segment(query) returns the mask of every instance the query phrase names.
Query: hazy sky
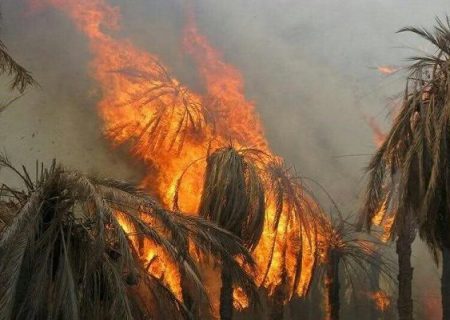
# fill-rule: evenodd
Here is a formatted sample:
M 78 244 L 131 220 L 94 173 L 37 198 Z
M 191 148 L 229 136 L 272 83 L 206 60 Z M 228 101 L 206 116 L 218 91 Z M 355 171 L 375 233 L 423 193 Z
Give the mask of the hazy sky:
M 413 54 L 415 49 L 428 49 L 413 35 L 394 33 L 405 25 L 431 26 L 435 16 L 443 16 L 450 11 L 450 2 L 441 0 L 314 0 L 198 0 L 193 2 L 200 29 L 219 50 L 223 51 L 227 61 L 235 65 L 244 73 L 247 97 L 255 101 L 272 147 L 303 175 L 316 179 L 325 186 L 345 210 L 355 212 L 363 183 L 363 170 L 374 148 L 371 131 L 365 121 L 365 116 L 373 116 L 381 123 L 388 121 L 387 102 L 404 87 L 404 73 L 386 77 L 374 70 L 381 65 L 405 65 L 405 58 Z M 25 0 L 2 0 L 2 22 L 1 37 L 15 57 L 32 71 L 41 86 L 31 90 L 16 104 L 0 115 L 0 145 L 15 161 L 30 164 L 36 159 L 47 160 L 55 157 L 70 166 L 90 172 L 130 179 L 140 179 L 139 166 L 118 150 L 112 150 L 102 137 L 95 107 L 98 96 L 95 83 L 88 75 L 89 53 L 86 40 L 63 14 L 51 9 L 29 15 Z M 176 76 L 193 87 L 199 86 L 193 67 L 181 52 L 181 30 L 184 23 L 183 2 L 179 0 L 110 0 L 120 6 L 123 16 L 122 36 L 130 38 L 137 45 L 157 54 Z M 419 281 L 430 276 L 436 281 L 438 275 L 431 263 L 417 272 Z M 424 254 L 422 249 L 416 251 L 416 256 Z

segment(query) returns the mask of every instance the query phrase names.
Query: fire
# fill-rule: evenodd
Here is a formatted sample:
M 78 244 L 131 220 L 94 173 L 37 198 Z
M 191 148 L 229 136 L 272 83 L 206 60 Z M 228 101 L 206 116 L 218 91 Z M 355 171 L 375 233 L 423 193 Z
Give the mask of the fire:
M 377 148 L 380 148 L 384 141 L 387 135 L 386 134 L 380 126 L 378 122 L 372 117 L 365 117 L 367 123 L 372 130 L 373 134 L 374 143 Z
M 391 304 L 391 299 L 389 295 L 387 295 L 387 293 L 382 290 L 380 290 L 370 294 L 371 297 L 375 303 L 378 310 L 382 312 L 386 311 L 390 306 Z
M 233 291 L 233 302 L 234 308 L 236 308 L 238 310 L 242 310 L 246 309 L 249 305 L 248 297 L 246 295 L 244 291 L 240 287 L 236 287 Z
M 231 139 L 245 145 L 260 149 L 261 151 L 269 152 L 268 143 L 264 136 L 262 125 L 255 111 L 255 107 L 254 103 L 247 100 L 244 94 L 244 83 L 242 74 L 233 66 L 224 62 L 222 58 L 222 54 L 217 50 L 210 46 L 206 37 L 200 34 L 197 27 L 192 13 L 188 15 L 188 21 L 184 31 L 184 37 L 183 42 L 186 52 L 194 58 L 206 88 L 209 101 L 210 110 L 213 114 L 216 124 L 218 133 L 226 139 Z
M 383 204 L 375 214 L 372 219 L 372 222 L 374 225 L 382 227 L 383 231 L 380 240 L 386 242 L 390 239 L 392 227 L 394 223 L 395 215 L 393 211 L 388 209 L 389 205 L 386 198 Z M 373 117 L 366 117 L 367 122 L 372 130 L 375 146 L 379 149 L 388 135 L 382 130 L 380 126 Z M 394 112 L 396 109 L 394 107 Z
M 197 210 L 200 198 L 205 167 L 204 160 L 210 150 L 232 143 L 237 148 L 244 146 L 261 149 L 273 159 L 281 160 L 271 152 L 260 120 L 255 111 L 255 104 L 245 98 L 243 76 L 237 68 L 223 61 L 223 55 L 209 44 L 205 36 L 200 34 L 192 14 L 188 18 L 184 31 L 183 43 L 185 52 L 193 57 L 206 90 L 206 94 L 199 94 L 178 81 L 157 56 L 139 49 L 126 39 L 118 38 L 113 32 L 120 30 L 120 12 L 118 7 L 111 6 L 104 0 L 33 0 L 34 5 L 49 4 L 65 12 L 74 22 L 78 29 L 86 35 L 92 54 L 90 70 L 101 91 L 101 99 L 98 104 L 98 112 L 104 123 L 104 133 L 113 145 L 127 144 L 131 146 L 132 155 L 146 164 L 147 172 L 142 182 L 143 186 L 161 200 L 164 205 L 172 207 L 175 194 L 182 211 L 194 214 Z M 303 295 L 308 289 L 315 260 L 316 244 L 314 238 L 310 236 L 288 206 L 283 209 L 281 220 L 275 233 L 273 229 L 275 217 L 275 196 L 269 194 L 265 228 L 261 240 L 254 252 L 254 257 L 257 263 L 257 270 L 254 276 L 257 283 L 272 292 L 281 283 L 281 274 L 285 271 L 293 295 Z M 142 257 L 150 272 L 164 279 L 180 299 L 180 276 L 173 263 L 155 244 L 145 243 L 141 249 Z M 244 308 L 248 305 L 245 294 L 237 287 L 234 293 L 236 304 Z M 297 194 L 303 194 L 298 182 L 295 186 Z M 179 178 L 183 176 L 183 184 L 179 184 Z
M 377 226 L 379 226 L 383 228 L 383 232 L 380 239 L 381 241 L 386 242 L 390 239 L 391 235 L 391 232 L 394 221 L 395 216 L 392 212 L 388 212 L 387 208 L 387 204 L 385 200 L 382 206 L 375 215 L 374 215 L 372 219 L 372 223 Z
M 226 140 L 231 138 L 241 144 L 255 147 L 267 153 L 272 154 L 263 133 L 262 125 L 255 111 L 255 104 L 245 98 L 243 77 L 239 70 L 233 66 L 224 62 L 221 53 L 210 45 L 206 37 L 199 33 L 192 11 L 190 11 L 184 33 L 183 43 L 186 52 L 194 58 L 207 91 L 209 111 L 213 114 L 217 130 Z M 286 268 L 291 287 L 294 287 L 295 274 L 298 268 L 298 250 L 302 250 L 301 275 L 300 282 L 295 293 L 301 296 L 306 293 L 311 277 L 314 260 L 315 246 L 314 241 L 306 241 L 307 237 L 299 222 L 292 219 L 288 208 L 282 213 L 281 220 L 276 231 L 272 231 L 275 217 L 274 196 L 269 194 L 266 212 L 266 221 L 262 237 L 254 252 L 254 257 L 257 263 L 257 271 L 254 276 L 257 283 L 269 289 L 269 293 L 273 294 L 276 287 L 280 285 L 282 268 Z M 235 299 L 239 296 L 235 291 Z
M 384 75 L 389 75 L 394 73 L 398 71 L 399 69 L 398 67 L 388 66 L 381 66 L 377 67 L 377 70 Z

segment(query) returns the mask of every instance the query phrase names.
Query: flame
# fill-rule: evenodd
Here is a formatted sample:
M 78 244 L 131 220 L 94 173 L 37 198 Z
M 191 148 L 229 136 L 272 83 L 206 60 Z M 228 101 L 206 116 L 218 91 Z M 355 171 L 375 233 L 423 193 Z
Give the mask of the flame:
M 389 75 L 394 73 L 398 71 L 399 69 L 398 67 L 390 66 L 381 66 L 377 67 L 377 70 L 384 75 Z
M 381 147 L 387 135 L 383 130 L 379 124 L 375 119 L 376 118 L 372 117 L 366 116 L 365 118 L 367 123 L 372 130 L 373 134 L 374 143 L 377 148 Z
M 202 179 L 205 169 L 204 160 L 210 149 L 227 145 L 231 140 L 236 148 L 245 146 L 259 149 L 277 159 L 282 160 L 271 152 L 260 120 L 255 111 L 255 103 L 246 99 L 244 92 L 244 80 L 240 70 L 223 61 L 223 54 L 209 44 L 207 39 L 199 31 L 191 13 L 184 29 L 183 44 L 185 52 L 193 57 L 206 90 L 203 95 L 193 91 L 175 78 L 157 56 L 137 48 L 128 40 L 117 37 L 114 32 L 120 30 L 120 12 L 118 7 L 111 6 L 104 0 L 33 0 L 35 6 L 49 4 L 65 12 L 74 22 L 78 29 L 86 35 L 92 55 L 90 70 L 101 91 L 101 99 L 98 104 L 98 112 L 103 121 L 105 135 L 115 146 L 126 143 L 131 146 L 132 155 L 146 165 L 147 171 L 142 183 L 145 188 L 159 198 L 164 205 L 172 207 L 174 196 L 178 190 L 178 202 L 182 211 L 194 214 L 197 210 L 202 189 Z M 268 194 L 269 207 L 266 212 L 266 222 L 261 240 L 254 252 L 257 268 L 253 275 L 257 283 L 272 292 L 281 283 L 281 275 L 285 270 L 290 287 L 297 289 L 291 295 L 304 295 L 309 285 L 315 260 L 316 245 L 300 222 L 285 208 L 276 232 L 272 232 L 275 218 L 274 195 Z M 144 262 L 151 273 L 164 279 L 172 291 L 181 299 L 180 276 L 174 264 L 157 245 L 145 242 L 140 248 Z M 244 308 L 249 304 L 241 288 L 236 288 L 234 294 L 236 305 Z M 184 184 L 177 183 L 182 175 Z M 124 228 L 130 227 L 123 221 Z
M 372 222 L 374 225 L 382 227 L 383 231 L 383 232 L 380 238 L 381 241 L 386 242 L 391 238 L 391 232 L 392 228 L 395 218 L 395 216 L 393 212 L 388 212 L 388 206 L 387 201 L 386 199 L 380 209 L 376 212 L 372 219 Z
M 382 205 L 372 218 L 372 222 L 374 225 L 382 227 L 383 232 L 380 238 L 381 241 L 386 242 L 390 239 L 392 227 L 394 223 L 395 217 L 395 213 L 388 209 L 389 205 L 386 198 Z M 366 121 L 371 128 L 373 133 L 374 142 L 377 148 L 380 148 L 388 135 L 382 130 L 380 126 L 373 117 L 366 117 Z M 396 109 L 394 107 L 394 112 Z
M 382 312 L 386 311 L 391 305 L 391 299 L 389 295 L 384 291 L 383 290 L 379 290 L 370 294 L 370 296 L 373 300 L 375 303 L 377 309 Z
M 244 94 L 244 82 L 243 77 L 239 70 L 233 66 L 224 62 L 221 53 L 209 45 L 207 38 L 199 33 L 193 14 L 189 12 L 187 24 L 184 29 L 184 35 L 183 42 L 186 52 L 192 56 L 198 66 L 199 72 L 204 82 L 208 97 L 210 100 L 209 106 L 216 123 L 217 130 L 225 139 L 231 139 L 241 144 L 257 148 L 265 152 L 269 152 L 268 144 L 264 136 L 262 125 L 255 111 L 255 107 L 254 103 L 247 100 Z
M 213 114 L 217 131 L 226 139 L 232 139 L 240 144 L 255 147 L 275 157 L 270 150 L 267 141 L 264 136 L 262 125 L 255 111 L 255 104 L 247 100 L 244 94 L 244 81 L 241 72 L 233 66 L 223 61 L 223 54 L 210 45 L 206 37 L 199 33 L 192 10 L 188 14 L 187 24 L 184 29 L 183 45 L 186 52 L 192 56 L 197 65 L 202 79 L 206 88 L 209 110 Z M 257 271 L 253 274 L 256 283 L 269 289 L 269 294 L 273 294 L 276 288 L 281 282 L 282 268 L 286 268 L 291 287 L 294 287 L 295 275 L 299 266 L 297 262 L 300 250 L 302 255 L 300 284 L 295 293 L 300 296 L 306 293 L 312 274 L 314 259 L 315 245 L 313 241 L 308 241 L 305 232 L 298 221 L 292 220 L 291 215 L 287 208 L 283 212 L 276 232 L 272 231 L 275 218 L 274 196 L 269 194 L 264 231 L 259 243 L 253 253 L 257 266 Z M 236 304 L 247 305 L 244 296 L 235 290 L 234 295 Z M 273 250 L 273 255 L 270 260 L 270 254 Z
M 243 289 L 239 287 L 235 287 L 233 290 L 233 305 L 235 309 L 239 310 L 243 310 L 249 307 L 249 301 L 247 296 L 243 290 Z

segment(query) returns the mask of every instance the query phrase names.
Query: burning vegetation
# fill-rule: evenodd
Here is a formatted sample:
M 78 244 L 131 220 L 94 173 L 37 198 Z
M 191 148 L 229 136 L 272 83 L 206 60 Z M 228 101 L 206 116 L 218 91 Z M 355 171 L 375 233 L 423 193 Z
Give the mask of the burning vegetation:
M 143 163 L 146 171 L 139 186 L 118 180 L 89 176 L 54 163 L 47 167 L 37 162 L 34 177 L 26 167 L 16 168 L 5 155 L 0 157 L 0 169 L 9 170 L 22 182 L 20 186 L 2 184 L 0 191 L 0 319 L 231 319 L 252 313 L 259 319 L 284 319 L 287 306 L 299 302 L 305 319 L 340 319 L 344 308 L 358 305 L 362 296 L 369 305 L 370 319 L 383 319 L 393 314 L 394 278 L 395 269 L 389 257 L 389 239 L 397 243 L 399 283 L 397 307 L 400 319 L 412 319 L 411 277 L 411 245 L 417 233 L 428 243 L 437 258 L 442 253 L 443 267 L 442 288 L 444 319 L 449 316 L 450 243 L 446 226 L 449 210 L 448 176 L 449 140 L 449 92 L 450 22 L 438 20 L 434 32 L 413 28 L 402 29 L 421 35 L 437 47 L 437 54 L 413 59 L 402 107 L 389 133 L 383 133 L 372 119 L 368 122 L 374 130 L 378 149 L 369 167 L 368 189 L 358 225 L 344 216 L 331 197 L 332 209 L 325 211 L 303 180 L 269 146 L 254 104 L 245 97 L 243 76 L 238 69 L 224 60 L 222 55 L 198 29 L 193 11 L 188 8 L 183 33 L 183 51 L 192 57 L 205 89 L 201 93 L 178 81 L 160 58 L 135 46 L 130 40 L 117 36 L 120 26 L 120 10 L 104 0 L 33 0 L 34 7 L 53 7 L 67 15 L 88 40 L 91 53 L 90 71 L 102 92 L 97 106 L 104 134 L 112 146 L 123 146 L 134 159 Z M 0 41 L 0 73 L 12 77 L 11 89 L 20 93 L 35 83 L 30 73 L 7 54 L 6 47 Z M 383 74 L 397 72 L 394 67 L 378 67 Z M 363 233 L 362 228 L 369 229 L 373 226 L 381 227 L 381 232 Z M 320 310 L 312 316 L 311 309 Z

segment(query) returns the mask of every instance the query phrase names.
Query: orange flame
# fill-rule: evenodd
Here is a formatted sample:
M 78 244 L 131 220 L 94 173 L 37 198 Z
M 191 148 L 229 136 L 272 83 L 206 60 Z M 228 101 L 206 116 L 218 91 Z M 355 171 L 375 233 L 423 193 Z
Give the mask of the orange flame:
M 377 67 L 377 70 L 384 75 L 389 75 L 394 73 L 398 71 L 399 69 L 398 67 L 388 66 L 381 66 Z
M 130 143 L 133 156 L 147 164 L 147 172 L 142 185 L 156 195 L 167 206 L 171 206 L 177 190 L 182 211 L 196 213 L 199 203 L 205 166 L 199 159 L 204 159 L 210 149 L 226 145 L 232 140 L 235 147 L 247 146 L 257 148 L 273 156 L 264 135 L 262 125 L 255 111 L 255 104 L 245 98 L 243 77 L 239 70 L 223 61 L 223 55 L 209 44 L 206 38 L 200 34 L 191 14 L 184 30 L 184 49 L 193 57 L 206 88 L 206 95 L 200 95 L 182 84 L 175 78 L 157 57 L 136 47 L 128 40 L 115 37 L 113 32 L 120 29 L 120 8 L 111 6 L 104 0 L 34 0 L 34 4 L 47 3 L 60 9 L 72 18 L 79 30 L 87 36 L 92 54 L 91 71 L 100 86 L 102 97 L 98 104 L 98 112 L 104 123 L 105 136 L 115 145 Z M 283 267 L 288 275 L 289 283 L 293 287 L 295 281 L 297 290 L 291 294 L 304 295 L 310 282 L 315 259 L 316 244 L 314 240 L 308 238 L 300 221 L 291 215 L 288 208 L 284 208 L 277 232 L 273 232 L 275 212 L 273 196 L 269 195 L 269 207 L 266 213 L 266 223 L 262 237 L 253 254 L 257 263 L 257 271 L 254 276 L 257 283 L 273 291 L 279 283 Z M 149 271 L 164 278 L 172 290 L 180 296 L 180 276 L 174 265 L 162 251 L 153 244 L 144 243 L 143 258 L 149 266 Z M 234 296 L 238 305 L 245 308 L 248 304 L 242 290 L 236 288 Z M 297 276 L 299 256 L 301 256 L 301 275 Z M 180 186 L 177 181 L 182 175 L 184 183 Z
M 366 116 L 366 121 L 370 128 L 372 129 L 374 142 L 376 147 L 380 148 L 384 141 L 387 135 L 386 134 L 381 127 L 374 117 L 370 117 Z
M 385 292 L 383 290 L 379 290 L 370 294 L 371 297 L 375 303 L 378 310 L 382 312 L 386 311 L 390 306 L 391 304 L 391 299 L 389 295 Z

